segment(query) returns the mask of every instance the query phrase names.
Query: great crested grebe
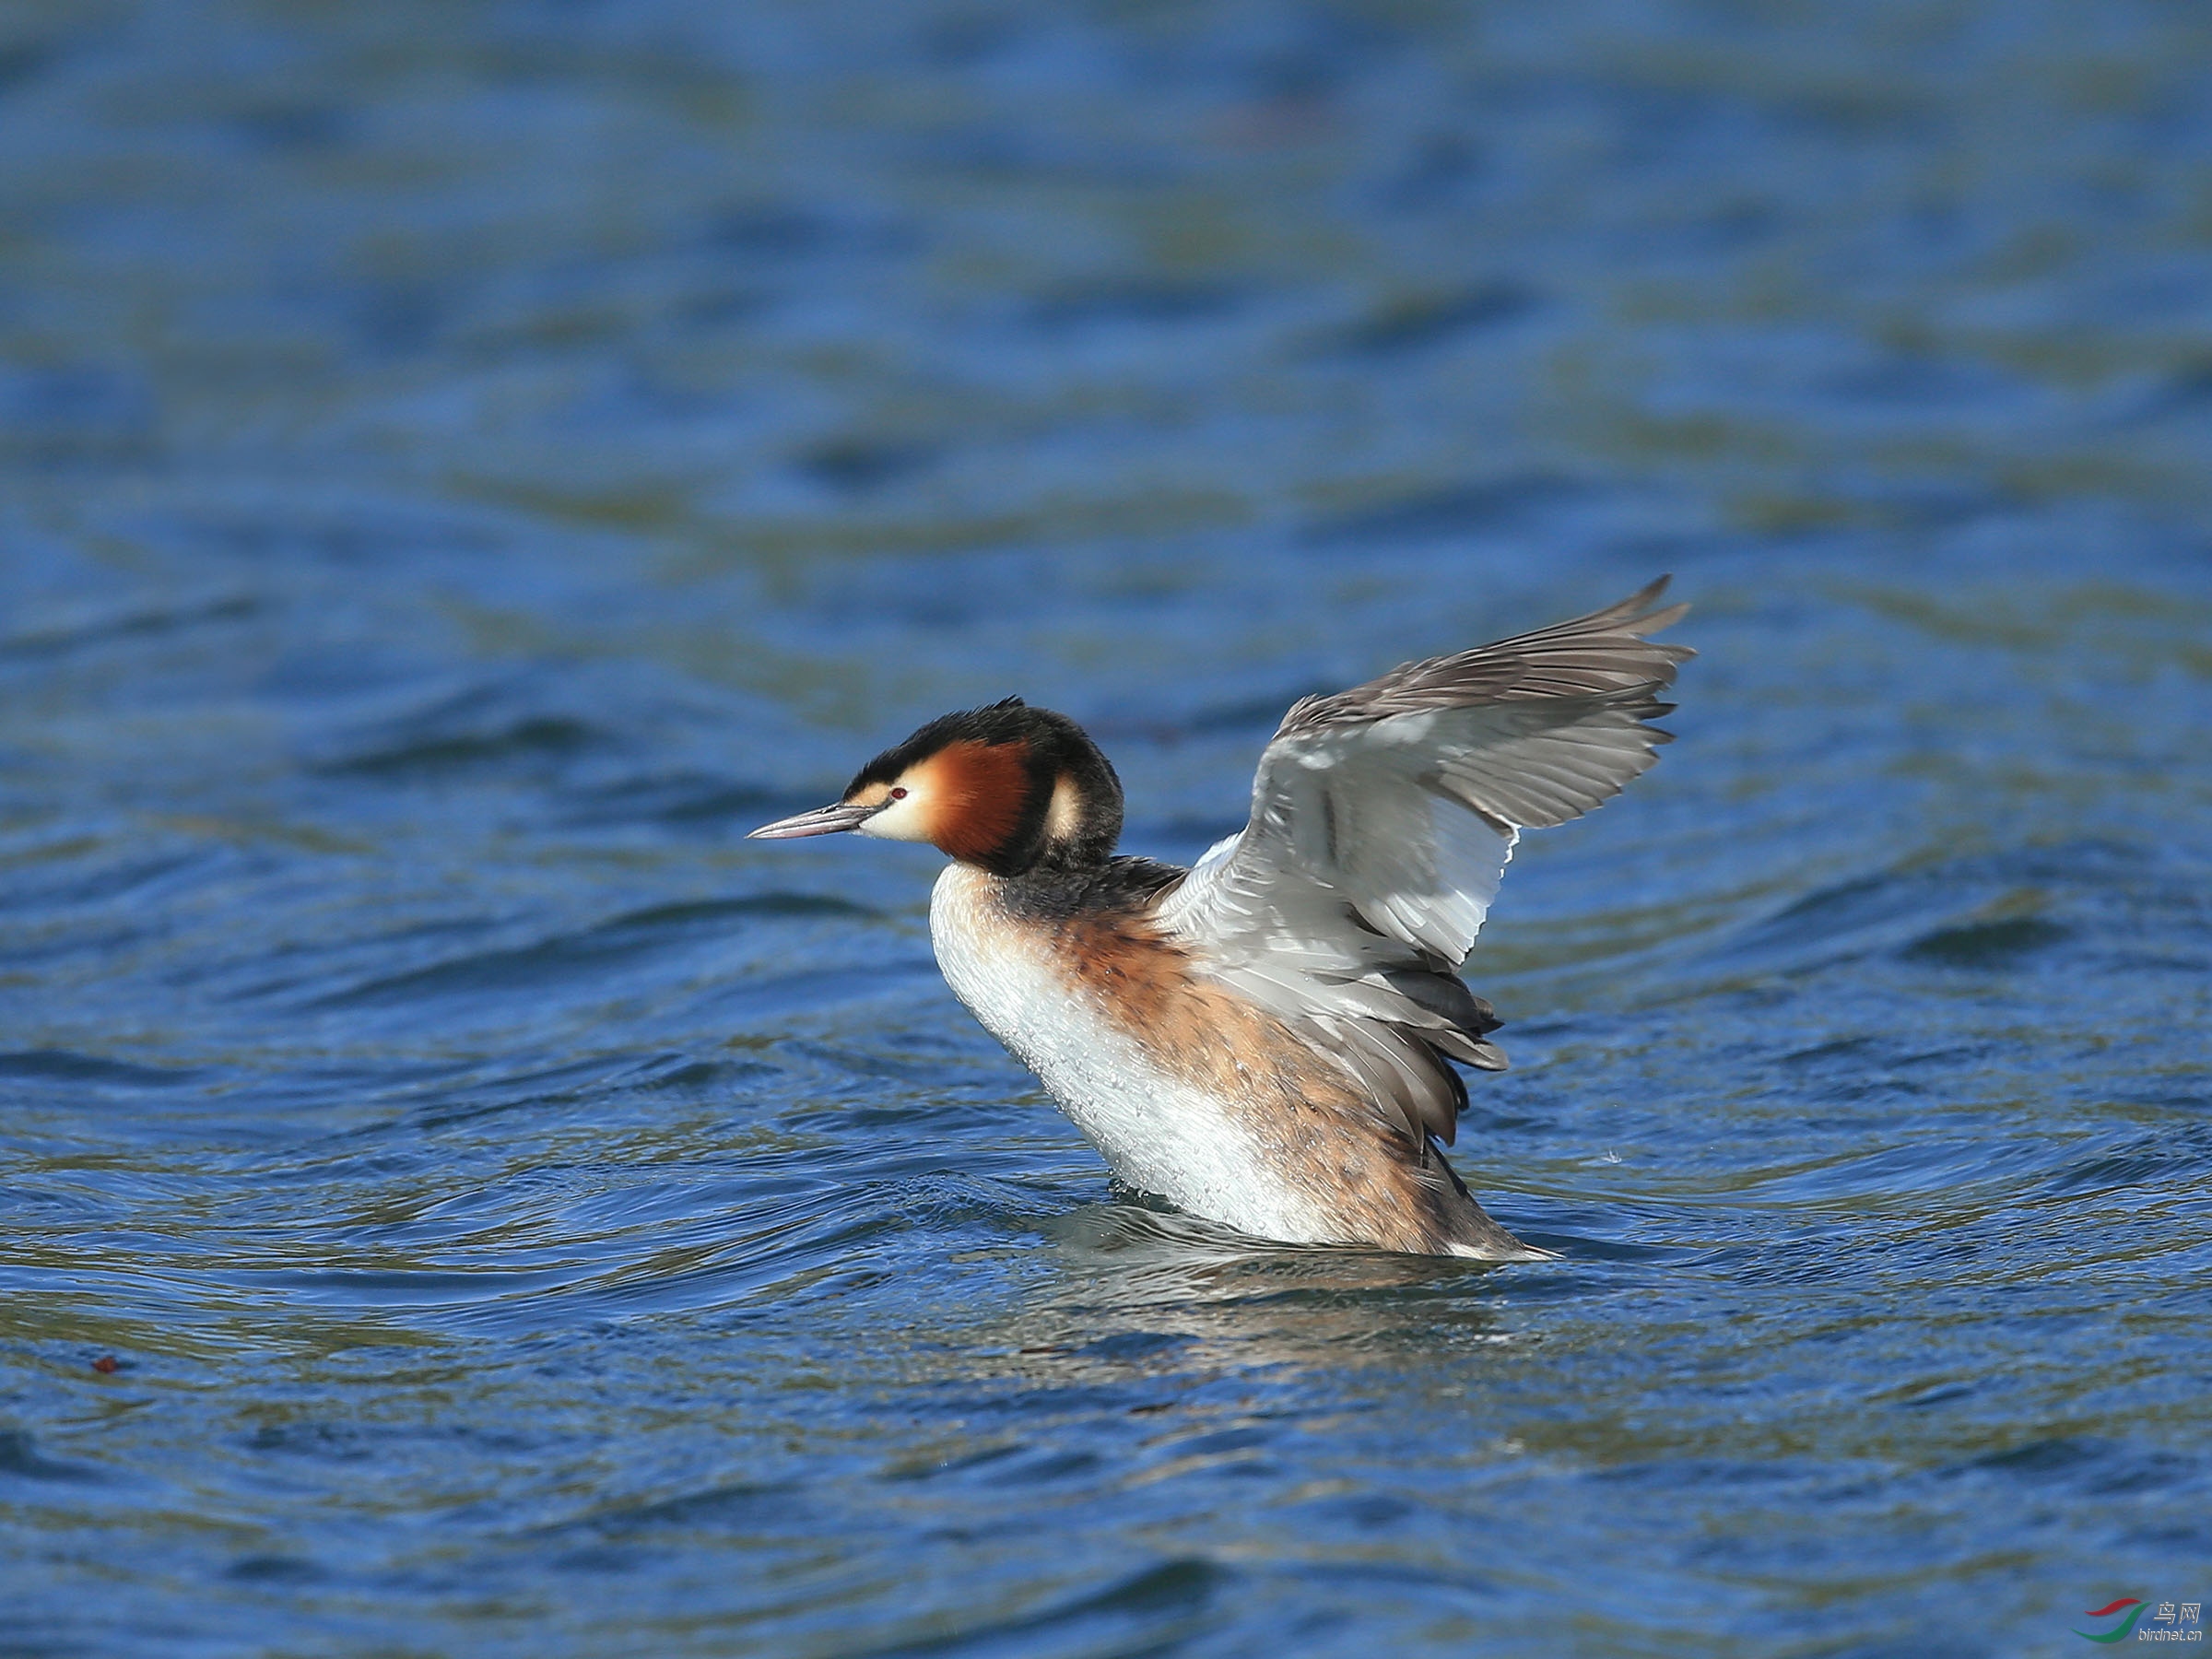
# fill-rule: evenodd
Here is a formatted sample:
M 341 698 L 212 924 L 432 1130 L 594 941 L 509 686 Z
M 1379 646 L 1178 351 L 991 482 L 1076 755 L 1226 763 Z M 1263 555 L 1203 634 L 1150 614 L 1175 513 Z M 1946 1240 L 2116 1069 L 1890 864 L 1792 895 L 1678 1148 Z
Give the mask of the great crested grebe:
M 1655 607 L 1667 578 L 1601 611 L 1465 652 L 1406 665 L 1359 688 L 1294 703 L 1259 760 L 1249 824 L 1188 868 L 1115 853 L 1124 798 L 1113 767 L 1073 720 L 1013 700 L 938 718 L 862 768 L 840 803 L 761 827 L 752 836 L 777 840 L 843 831 L 934 844 L 953 860 L 934 888 L 931 934 L 942 971 L 960 1001 L 1022 1061 L 1128 1185 L 1262 1240 L 1496 1259 L 1541 1258 L 1484 1213 L 1443 1155 L 1468 1096 L 1451 1062 L 1502 1071 L 1495 1012 L 1458 978 L 1523 828 L 1559 825 L 1598 806 L 1651 766 L 1668 734 L 1649 725 L 1688 649 L 1649 641 L 1688 607 Z

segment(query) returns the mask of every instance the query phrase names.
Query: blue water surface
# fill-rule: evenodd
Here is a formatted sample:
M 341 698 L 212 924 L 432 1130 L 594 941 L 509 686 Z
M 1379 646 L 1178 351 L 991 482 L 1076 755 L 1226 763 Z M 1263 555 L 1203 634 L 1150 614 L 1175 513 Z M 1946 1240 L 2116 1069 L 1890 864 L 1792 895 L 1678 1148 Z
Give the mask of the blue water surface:
M 21 0 L 0 25 L 0 1653 L 292 1656 L 1923 1655 L 2079 1653 L 2092 1606 L 2212 1600 L 2212 13 L 2155 0 L 1230 4 L 504 0 Z M 1098 1159 L 944 989 L 926 938 L 927 848 L 743 841 L 937 712 L 1018 693 L 1085 721 L 1129 786 L 1128 850 L 1186 860 L 1241 823 L 1256 753 L 1293 697 L 1611 601 L 1666 570 L 1693 604 L 1676 747 L 1616 805 L 1523 843 L 1469 977 L 1504 1013 L 1511 1074 L 1476 1079 L 1457 1161 L 1500 1218 L 1560 1259 L 1510 1266 L 1235 1247 L 1110 1186 Z

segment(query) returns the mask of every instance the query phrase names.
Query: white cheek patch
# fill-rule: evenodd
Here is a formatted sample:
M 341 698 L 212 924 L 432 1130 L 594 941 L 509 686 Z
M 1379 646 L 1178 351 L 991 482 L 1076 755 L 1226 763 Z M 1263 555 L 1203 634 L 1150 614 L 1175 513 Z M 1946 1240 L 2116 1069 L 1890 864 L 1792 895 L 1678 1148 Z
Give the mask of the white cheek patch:
M 879 839 L 916 842 L 931 841 L 927 816 L 919 794 L 910 792 L 906 798 L 894 801 L 862 822 L 856 829 L 860 834 Z
M 1047 837 L 1054 841 L 1071 841 L 1082 827 L 1082 806 L 1079 792 L 1072 778 L 1063 775 L 1056 782 L 1049 806 L 1046 826 Z

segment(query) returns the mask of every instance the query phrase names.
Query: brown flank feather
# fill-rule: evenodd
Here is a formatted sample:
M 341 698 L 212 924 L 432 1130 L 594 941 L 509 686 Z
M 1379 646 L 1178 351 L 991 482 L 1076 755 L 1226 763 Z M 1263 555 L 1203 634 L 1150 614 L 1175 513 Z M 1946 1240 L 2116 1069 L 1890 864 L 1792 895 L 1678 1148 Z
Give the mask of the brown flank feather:
M 1188 1083 L 1232 1107 L 1242 1126 L 1268 1150 L 1270 1163 L 1332 1213 L 1341 1242 L 1419 1253 L 1442 1253 L 1453 1242 L 1512 1244 L 1473 1202 L 1439 1157 L 1424 1167 L 1403 1135 L 1387 1125 L 1342 1068 L 1301 1041 L 1277 1018 L 1192 968 L 1188 953 L 1140 914 L 1090 912 L 1069 916 L 1052 930 L 1049 949 L 1063 971 L 1080 986 L 1098 1011 Z

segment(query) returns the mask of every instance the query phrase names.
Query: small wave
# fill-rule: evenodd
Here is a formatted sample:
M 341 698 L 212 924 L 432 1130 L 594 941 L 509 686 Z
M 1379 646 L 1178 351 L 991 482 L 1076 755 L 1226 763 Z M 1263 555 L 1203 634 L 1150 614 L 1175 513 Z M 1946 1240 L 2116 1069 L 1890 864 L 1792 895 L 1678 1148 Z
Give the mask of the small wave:
M 600 734 L 583 721 L 561 716 L 534 714 L 487 730 L 409 738 L 320 764 L 316 770 L 324 775 L 394 778 L 445 772 L 521 759 L 565 758 L 586 748 L 600 738 Z
M 1077 1596 L 1040 1613 L 961 1626 L 955 1630 L 866 1650 L 854 1659 L 924 1659 L 924 1655 L 985 1652 L 1074 1651 L 1167 1653 L 1199 1633 L 1195 1622 L 1239 1577 L 1232 1570 L 1198 1557 L 1174 1559 L 1126 1576 L 1101 1590 Z
M 210 624 L 228 624 L 253 617 L 263 608 L 262 602 L 250 595 L 226 594 L 194 602 L 131 608 L 46 621 L 0 637 L 0 659 L 59 656 L 99 646 L 190 629 Z
M 791 1520 L 802 1490 L 791 1483 L 762 1483 L 739 1481 L 641 1503 L 613 1506 L 546 1529 L 541 1535 L 556 1536 L 581 1532 L 617 1536 L 646 1532 L 682 1531 L 757 1530 L 764 1524 Z
M 1733 969 L 1799 973 L 1857 957 L 1888 953 L 1917 965 L 1977 970 L 2021 967 L 2047 948 L 2077 937 L 2078 924 L 2052 913 L 2071 907 L 2087 908 L 2096 893 L 2135 887 L 2151 875 L 2149 862 L 2136 850 L 2091 841 L 2029 848 L 1927 865 L 1901 865 L 1821 888 L 1731 933 L 1707 959 Z
M 2026 959 L 2071 938 L 2073 930 L 2041 917 L 2023 916 L 1936 929 L 1914 940 L 1901 953 L 1907 960 L 1983 971 L 2020 966 Z
M 1395 358 L 1421 353 L 1458 342 L 1470 335 L 1524 320 L 1539 307 L 1543 298 L 1528 285 L 1510 279 L 1497 279 L 1441 293 L 1426 294 L 1388 303 L 1337 333 L 1324 349 L 1372 358 Z
M 202 1080 L 207 1074 L 201 1068 L 184 1066 L 153 1067 L 63 1050 L 37 1050 L 0 1053 L 0 1078 L 98 1084 L 119 1088 L 160 1089 L 186 1087 Z
M 106 1478 L 104 1472 L 95 1466 L 50 1458 L 37 1452 L 31 1435 L 21 1431 L 0 1431 L 0 1479 L 15 1479 L 77 1486 L 102 1483 Z
M 1536 515 L 1581 501 L 1593 493 L 1591 485 L 1556 473 L 1533 471 L 1416 494 L 1314 521 L 1304 529 L 1301 538 L 1308 545 L 1335 548 L 1365 547 L 1380 544 L 1435 541 L 1521 527 Z
M 675 829 L 701 830 L 719 827 L 741 833 L 757 823 L 800 808 L 765 786 L 702 773 L 688 772 L 641 778 L 576 791 L 563 818 L 567 823 L 582 827 L 650 822 Z
M 2088 1436 L 2060 1435 L 2044 1437 L 1948 1465 L 1936 1471 L 1938 1479 L 1994 1478 L 2038 1488 L 2072 1488 L 2098 1495 L 2124 1495 L 2186 1483 L 2201 1474 L 2203 1460 L 2170 1452 Z
M 851 900 L 818 894 L 777 891 L 732 899 L 688 901 L 648 907 L 575 932 L 554 935 L 524 946 L 478 952 L 400 973 L 380 977 L 317 998 L 308 1006 L 331 1008 L 371 1006 L 449 997 L 491 995 L 582 979 L 597 981 L 622 962 L 728 938 L 739 921 L 801 921 L 822 917 L 869 918 L 878 913 Z

